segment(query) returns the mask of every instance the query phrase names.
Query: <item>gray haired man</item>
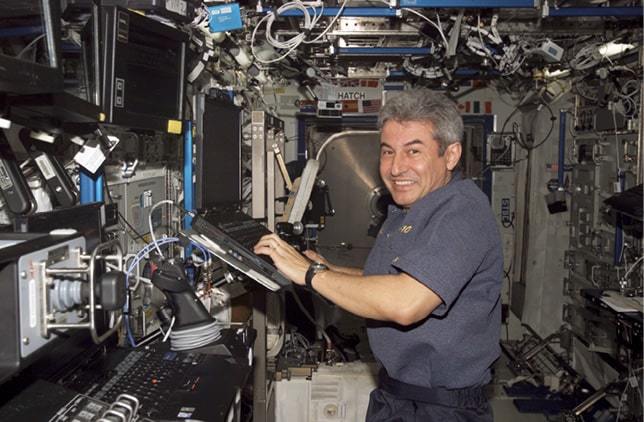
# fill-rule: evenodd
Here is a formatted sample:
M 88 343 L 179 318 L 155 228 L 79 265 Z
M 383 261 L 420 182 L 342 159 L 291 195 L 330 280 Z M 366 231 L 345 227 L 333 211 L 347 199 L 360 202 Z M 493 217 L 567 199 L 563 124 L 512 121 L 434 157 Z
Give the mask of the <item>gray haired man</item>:
M 392 421 L 492 421 L 491 409 L 483 392 L 483 386 L 491 380 L 491 366 L 499 356 L 500 310 L 500 294 L 503 264 L 500 238 L 493 213 L 485 196 L 472 181 L 462 179 L 457 169 L 462 151 L 463 121 L 454 103 L 441 94 L 423 89 L 403 92 L 389 100 L 380 113 L 380 175 L 394 201 L 363 270 L 333 265 L 311 250 L 304 253 L 312 263 L 275 235 L 264 236 L 255 247 L 255 253 L 270 255 L 279 270 L 296 283 L 307 286 L 346 310 L 368 319 L 368 335 L 371 348 L 382 367 L 378 388 L 371 393 L 367 418 L 369 422 Z

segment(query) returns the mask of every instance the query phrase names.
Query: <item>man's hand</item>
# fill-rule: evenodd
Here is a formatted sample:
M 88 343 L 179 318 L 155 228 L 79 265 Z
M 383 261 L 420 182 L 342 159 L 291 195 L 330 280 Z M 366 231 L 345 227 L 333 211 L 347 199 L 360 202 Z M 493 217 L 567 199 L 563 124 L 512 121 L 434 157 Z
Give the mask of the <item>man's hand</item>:
M 332 263 L 331 265 L 328 260 L 318 253 L 312 250 L 306 250 L 302 253 L 313 262 L 321 263 L 325 265 L 330 268 L 332 267 Z
M 305 276 L 311 262 L 290 245 L 281 239 L 275 234 L 270 234 L 262 237 L 254 247 L 254 252 L 257 254 L 270 256 L 278 270 L 284 275 L 295 283 L 301 285 L 305 285 Z

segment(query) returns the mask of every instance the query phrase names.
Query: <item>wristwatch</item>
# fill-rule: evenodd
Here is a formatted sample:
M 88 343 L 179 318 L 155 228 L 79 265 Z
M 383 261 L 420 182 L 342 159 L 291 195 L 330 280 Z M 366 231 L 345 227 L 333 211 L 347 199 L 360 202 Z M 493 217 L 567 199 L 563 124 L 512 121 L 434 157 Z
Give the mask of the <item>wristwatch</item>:
M 314 262 L 309 267 L 306 273 L 305 278 L 305 287 L 311 291 L 314 291 L 312 284 L 312 280 L 315 275 L 321 272 L 328 270 L 328 266 L 322 263 Z

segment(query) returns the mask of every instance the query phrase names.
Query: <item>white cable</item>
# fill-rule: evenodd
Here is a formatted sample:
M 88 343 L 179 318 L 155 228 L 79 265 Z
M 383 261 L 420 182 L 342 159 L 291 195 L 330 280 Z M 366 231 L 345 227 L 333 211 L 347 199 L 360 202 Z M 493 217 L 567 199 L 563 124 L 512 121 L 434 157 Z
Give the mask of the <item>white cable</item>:
M 618 134 L 617 126 L 616 113 L 616 104 L 611 102 L 612 116 L 614 127 L 614 140 L 615 146 L 616 174 L 618 182 L 620 178 L 621 173 L 620 158 L 620 154 Z
M 442 29 L 442 25 L 439 14 L 437 12 L 436 14 L 437 28 L 444 42 L 448 41 L 447 40 L 445 35 Z M 446 44 L 446 48 L 447 50 L 448 46 L 449 43 Z
M 157 207 L 161 205 L 166 204 L 174 205 L 174 201 L 170 200 L 161 200 L 152 206 L 148 214 L 148 221 L 150 233 L 153 243 L 155 246 L 160 257 L 163 257 L 163 254 L 158 244 L 154 231 L 152 220 L 152 216 L 153 212 Z
M 296 290 L 292 288 L 291 292 L 296 303 L 300 309 L 311 323 L 315 326 L 320 330 L 322 335 L 326 341 L 329 346 L 333 344 L 324 327 L 318 322 L 313 318 L 306 308 L 302 303 Z
M 152 285 L 151 279 L 142 276 L 138 276 L 137 279 L 137 285 L 140 281 L 141 282 L 145 284 Z M 135 290 L 134 288 L 133 290 Z
M 296 0 L 284 4 L 275 11 L 270 12 L 258 22 L 253 31 L 251 37 L 251 52 L 254 58 L 259 62 L 265 64 L 269 64 L 279 62 L 289 55 L 303 43 L 308 44 L 315 43 L 325 36 L 342 14 L 346 6 L 351 0 L 344 0 L 338 12 L 327 26 L 327 28 L 313 40 L 306 40 L 307 33 L 310 33 L 323 16 L 324 6 L 322 3 L 319 13 L 316 8 L 317 2 L 303 2 Z M 285 41 L 280 41 L 272 35 L 271 29 L 276 17 L 285 12 L 292 9 L 300 10 L 303 13 L 304 21 L 303 25 L 304 31 Z M 255 52 L 255 41 L 258 28 L 266 21 L 266 42 L 273 47 L 283 50 L 287 50 L 287 52 L 276 58 L 268 60 L 263 59 L 257 56 Z M 311 7 L 313 16 L 312 17 L 307 6 Z
M 172 318 L 167 332 L 164 332 L 161 326 L 159 326 L 159 329 L 163 335 L 163 337 L 162 342 L 166 342 L 168 338 L 169 337 L 175 322 L 176 320 L 174 315 Z
M 276 296 L 276 302 L 273 303 L 278 304 L 279 310 L 274 313 L 279 315 L 279 323 L 277 326 L 278 331 L 277 338 L 275 342 L 269 346 L 267 341 L 267 357 L 272 358 L 276 357 L 280 352 L 283 348 L 285 339 L 286 331 L 284 311 L 284 304 L 283 302 L 284 298 L 282 295 Z
M 303 41 L 308 44 L 309 44 L 317 41 L 325 35 L 333 26 L 337 20 L 338 20 L 347 4 L 348 4 L 350 0 L 344 0 L 338 12 L 334 17 L 325 30 L 314 39 L 310 41 Z
M 578 70 L 585 70 L 590 68 L 598 64 L 599 62 L 594 56 L 594 52 L 598 46 L 597 44 L 590 44 L 580 49 L 573 59 L 570 61 L 570 65 L 573 69 Z
M 509 76 L 517 72 L 521 67 L 524 63 L 527 58 L 528 57 L 524 56 L 523 57 L 520 61 L 516 61 L 517 64 L 515 65 L 514 69 L 513 69 L 507 73 L 505 73 L 501 76 Z
M 134 256 L 134 260 L 128 267 L 125 278 L 126 289 L 130 291 L 132 290 L 129 285 L 129 277 L 136 266 L 137 268 L 137 277 L 139 272 L 138 267 L 140 261 L 154 249 L 156 245 L 153 242 L 145 246 Z M 135 344 L 130 328 L 127 314 L 125 315 L 126 321 L 126 327 L 128 338 L 132 346 L 136 348 L 136 342 Z M 160 246 L 171 243 L 178 242 L 179 238 L 165 238 L 158 241 L 158 246 Z M 123 308 L 124 312 L 129 312 L 130 304 L 130 295 L 126 293 L 125 299 L 125 303 Z M 135 286 L 138 287 L 139 280 Z
M 629 383 L 627 379 L 625 387 L 620 396 L 620 400 L 616 417 L 615 422 L 619 422 L 621 414 L 621 411 L 625 396 L 629 386 Z
M 106 262 L 105 261 L 105 266 L 110 269 L 112 270 L 119 271 L 119 269 L 116 265 Z
M 481 30 L 485 31 L 481 26 L 480 14 L 478 14 L 477 17 L 477 30 L 480 42 L 483 50 L 489 57 L 494 63 L 497 68 L 498 64 L 494 58 L 493 55 L 487 47 L 484 42 L 482 37 Z M 490 35 L 488 31 L 488 36 Z
M 18 54 L 16 58 L 20 59 L 25 52 L 27 51 L 36 44 L 39 40 L 43 39 L 46 35 L 47 34 L 41 34 L 28 43 Z
M 635 261 L 635 262 L 626 272 L 623 277 L 623 279 L 626 279 L 635 268 L 638 264 L 644 260 L 644 256 L 643 256 L 639 258 Z
M 409 12 L 418 16 L 426 21 L 436 28 L 438 30 L 443 42 L 446 49 L 448 48 L 448 42 L 445 36 L 441 27 L 426 16 L 421 13 L 416 11 L 417 10 L 407 8 L 403 8 L 400 10 L 403 10 L 407 12 Z
M 269 60 L 264 60 L 258 57 L 255 52 L 254 44 L 256 33 L 258 29 L 265 20 L 274 17 L 273 12 L 261 19 L 255 27 L 252 33 L 251 40 L 251 52 L 256 61 L 265 64 L 269 64 L 278 62 L 282 60 L 287 57 L 290 53 L 296 49 L 299 44 L 296 45 L 291 48 L 285 53 L 277 58 Z M 299 37 L 304 34 L 299 34 L 295 37 Z

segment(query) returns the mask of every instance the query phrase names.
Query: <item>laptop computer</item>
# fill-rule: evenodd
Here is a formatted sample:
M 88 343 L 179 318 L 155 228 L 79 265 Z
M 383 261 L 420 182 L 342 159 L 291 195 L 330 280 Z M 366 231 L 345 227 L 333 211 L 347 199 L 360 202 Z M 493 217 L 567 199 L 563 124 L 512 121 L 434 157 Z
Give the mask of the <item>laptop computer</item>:
M 252 252 L 224 231 L 212 224 L 202 217 L 196 216 L 192 222 L 192 230 L 182 232 L 186 237 L 202 246 L 215 256 L 271 291 L 277 291 L 283 288 L 291 285 L 291 281 L 282 274 L 271 264 Z

